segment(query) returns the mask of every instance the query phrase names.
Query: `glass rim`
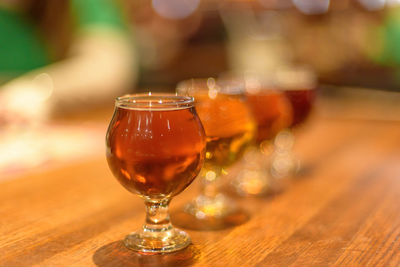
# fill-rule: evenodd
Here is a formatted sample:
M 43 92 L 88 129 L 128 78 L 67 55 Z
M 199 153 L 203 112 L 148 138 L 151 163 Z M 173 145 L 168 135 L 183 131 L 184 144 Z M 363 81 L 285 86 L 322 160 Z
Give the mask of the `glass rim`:
M 115 98 L 115 106 L 120 108 L 138 110 L 173 110 L 189 108 L 194 106 L 194 98 L 190 96 L 185 96 L 167 93 L 152 93 L 148 93 L 128 94 L 121 96 Z

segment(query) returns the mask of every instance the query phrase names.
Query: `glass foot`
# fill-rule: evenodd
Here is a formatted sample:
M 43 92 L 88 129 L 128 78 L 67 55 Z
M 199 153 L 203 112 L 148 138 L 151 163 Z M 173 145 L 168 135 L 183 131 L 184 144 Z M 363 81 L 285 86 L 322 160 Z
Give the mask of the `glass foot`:
M 266 171 L 258 170 L 243 170 L 236 176 L 232 184 L 235 190 L 239 195 L 244 196 L 260 196 L 270 194 L 277 190 L 276 186 L 273 182 L 273 178 L 269 176 L 269 175 Z
M 191 243 L 191 239 L 187 233 L 181 230 L 172 227 L 169 229 L 160 231 L 156 231 L 149 229 L 144 229 L 140 231 L 131 233 L 132 234 L 127 235 L 124 241 L 125 246 L 128 248 L 138 252 L 145 253 L 153 254 L 174 252 L 185 248 Z
M 186 205 L 185 210 L 188 213 L 194 216 L 198 219 L 223 218 L 237 211 L 238 209 L 233 200 L 230 199 L 221 193 L 219 193 L 214 197 L 210 197 L 203 195 L 198 196 L 195 200 Z
M 272 162 L 271 166 L 270 171 L 274 177 L 284 177 L 295 176 L 298 172 L 300 168 L 300 164 L 299 160 L 294 157 L 291 153 L 275 153 L 272 158 Z

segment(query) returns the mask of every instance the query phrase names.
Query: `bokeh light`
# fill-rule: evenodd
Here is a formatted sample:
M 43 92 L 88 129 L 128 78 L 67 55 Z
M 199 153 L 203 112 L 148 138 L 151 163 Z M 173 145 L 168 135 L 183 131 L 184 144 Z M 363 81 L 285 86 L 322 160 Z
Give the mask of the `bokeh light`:
M 309 15 L 322 14 L 328 11 L 330 2 L 329 0 L 293 0 L 293 4 L 303 13 Z
M 201 0 L 152 0 L 152 5 L 154 10 L 161 16 L 170 19 L 182 19 L 187 17 L 191 15 L 198 8 L 200 1 Z

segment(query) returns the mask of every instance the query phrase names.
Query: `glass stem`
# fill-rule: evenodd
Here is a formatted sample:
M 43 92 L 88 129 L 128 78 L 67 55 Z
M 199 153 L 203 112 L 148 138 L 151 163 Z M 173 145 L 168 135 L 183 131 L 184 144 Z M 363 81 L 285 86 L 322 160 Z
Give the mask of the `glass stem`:
M 284 177 L 293 174 L 297 171 L 298 167 L 298 163 L 293 156 L 294 137 L 292 132 L 289 130 L 283 130 L 275 137 L 274 144 L 274 152 L 271 161 L 271 166 L 270 171 L 277 177 Z
M 167 231 L 172 229 L 172 225 L 170 221 L 169 211 L 169 207 L 170 199 L 166 199 L 157 202 L 145 201 L 146 209 L 146 222 L 143 227 L 144 231 L 156 232 L 160 232 Z
M 215 198 L 218 194 L 218 181 L 219 177 L 221 174 L 219 171 L 215 170 L 207 170 L 202 174 L 201 193 L 201 194 L 209 198 Z
M 292 130 L 283 130 L 275 137 L 274 144 L 274 148 L 277 153 L 287 154 L 292 152 L 294 143 L 294 137 L 292 132 L 290 131 Z

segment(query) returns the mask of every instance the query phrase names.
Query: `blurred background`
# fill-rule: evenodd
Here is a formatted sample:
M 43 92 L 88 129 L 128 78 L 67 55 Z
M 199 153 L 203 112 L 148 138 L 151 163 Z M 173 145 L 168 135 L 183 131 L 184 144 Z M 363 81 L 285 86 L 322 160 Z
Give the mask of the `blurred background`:
M 373 120 L 399 120 L 400 50 L 400 1 L 396 0 L 181 0 L 58 0 L 0 0 L 0 177 L 12 177 L 22 172 L 35 170 L 103 153 L 105 128 L 111 117 L 115 96 L 134 92 L 157 91 L 174 92 L 177 82 L 190 78 L 216 77 L 228 73 L 254 72 L 266 77 L 278 69 L 290 66 L 305 65 L 315 71 L 319 84 L 315 113 L 327 119 L 337 116 Z
M 272 1 L 268 0 L 252 1 L 203 1 L 189 0 L 185 2 L 168 0 L 164 1 L 142 2 L 142 5 L 132 7 L 132 19 L 135 26 L 138 46 L 140 50 L 141 73 L 138 80 L 139 87 L 173 84 L 184 78 L 213 76 L 228 70 L 248 71 L 253 70 L 268 72 L 283 65 L 296 64 L 305 64 L 310 66 L 317 72 L 320 82 L 324 84 L 354 86 L 392 90 L 396 90 L 398 85 L 397 73 L 400 60 L 398 49 L 400 24 L 399 1 L 369 0 L 338 0 L 334 1 L 324 0 Z

